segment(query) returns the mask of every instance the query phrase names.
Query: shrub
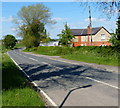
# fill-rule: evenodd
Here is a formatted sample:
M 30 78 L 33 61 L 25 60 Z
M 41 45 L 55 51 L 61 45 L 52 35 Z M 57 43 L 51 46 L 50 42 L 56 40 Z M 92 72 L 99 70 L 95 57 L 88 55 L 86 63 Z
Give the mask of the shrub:
M 37 53 L 49 55 L 58 55 L 56 56 L 63 55 L 72 54 L 76 55 L 75 54 L 79 55 L 80 54 L 86 55 L 90 56 L 89 55 L 101 57 L 112 57 L 110 56 L 117 58 L 119 55 L 119 49 L 118 47 L 108 46 L 85 46 L 71 47 L 67 47 L 51 46 L 38 46 L 40 47 L 36 47 L 27 49 L 29 51 L 33 51 Z

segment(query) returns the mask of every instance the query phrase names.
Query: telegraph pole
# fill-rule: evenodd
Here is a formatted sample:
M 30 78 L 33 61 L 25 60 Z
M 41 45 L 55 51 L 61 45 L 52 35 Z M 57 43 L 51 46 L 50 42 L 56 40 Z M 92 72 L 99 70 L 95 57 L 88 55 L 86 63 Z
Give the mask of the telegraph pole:
M 91 18 L 91 14 L 90 5 L 89 7 L 89 22 L 90 30 L 91 42 L 91 47 L 92 45 L 92 27 Z

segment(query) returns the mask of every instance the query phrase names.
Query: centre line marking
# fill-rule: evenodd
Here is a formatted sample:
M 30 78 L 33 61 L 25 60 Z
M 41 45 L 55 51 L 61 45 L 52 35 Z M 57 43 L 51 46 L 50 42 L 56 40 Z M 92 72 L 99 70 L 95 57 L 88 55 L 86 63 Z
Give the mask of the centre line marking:
M 25 56 L 19 53 L 18 54 L 26 58 L 36 61 L 39 61 L 35 59 L 30 57 Z
M 89 77 L 84 77 L 88 79 L 96 82 L 99 83 L 109 86 L 116 89 L 120 89 L 120 88 L 107 83 L 94 79 Z M 47 64 L 53 66 L 51 64 L 44 62 L 41 63 Z M 64 69 L 59 67 L 54 66 L 55 67 L 60 69 Z
M 35 58 L 27 57 L 30 59 L 35 61 L 39 61 L 35 59 L 33 59 Z
M 120 89 L 120 88 L 107 83 L 94 79 L 89 77 L 84 77 L 86 78 L 94 81 L 108 86 L 118 89 Z
M 46 62 L 41 62 L 44 64 L 48 64 L 46 65 L 52 66 L 59 69 L 64 69 L 53 65 Z
M 120 89 L 119 87 L 114 86 L 110 84 L 89 77 L 84 77 L 88 79 L 95 81 L 96 82 L 112 87 L 112 88 Z M 52 66 L 52 65 L 46 62 L 42 62 L 43 64 L 51 65 Z M 29 59 L 34 60 L 34 61 L 38 61 L 38 60 L 29 57 Z M 60 69 L 64 69 L 56 66 L 53 66 Z M 63 62 L 70 63 L 71 65 L 72 63 L 64 61 Z M 62 60 L 56 60 L 56 61 L 61 61 L 62 62 Z M 73 63 L 73 64 L 76 64 L 76 63 Z M 26 57 L 25 55 L 24 57 Z M 22 55 L 23 56 L 23 55 Z M 28 58 L 28 57 L 27 57 Z M 55 59 L 54 59 L 55 60 Z

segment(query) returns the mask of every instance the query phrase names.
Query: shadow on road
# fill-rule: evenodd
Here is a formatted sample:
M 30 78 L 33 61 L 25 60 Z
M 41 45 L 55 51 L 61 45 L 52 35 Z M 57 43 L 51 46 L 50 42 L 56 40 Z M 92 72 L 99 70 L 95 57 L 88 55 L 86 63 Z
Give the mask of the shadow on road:
M 39 82 L 39 87 L 42 88 L 52 88 L 57 87 L 58 89 L 62 87 L 62 88 L 67 89 L 75 87 L 76 85 L 81 86 L 79 85 L 90 84 L 90 85 L 96 83 L 88 80 L 90 79 L 85 79 L 85 77 L 89 77 L 104 81 L 105 80 L 115 80 L 116 76 L 111 72 L 101 70 L 92 68 L 87 66 L 73 65 L 67 66 L 62 69 L 56 67 L 51 65 L 52 66 L 45 64 L 19 64 L 22 68 L 30 77 L 33 81 L 37 81 L 38 84 Z

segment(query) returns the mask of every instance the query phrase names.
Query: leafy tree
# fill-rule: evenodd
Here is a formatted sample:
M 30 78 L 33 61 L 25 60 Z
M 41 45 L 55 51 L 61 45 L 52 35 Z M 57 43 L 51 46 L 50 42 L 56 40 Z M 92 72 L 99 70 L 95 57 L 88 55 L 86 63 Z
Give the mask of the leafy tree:
M 15 46 L 17 41 L 15 37 L 12 35 L 6 35 L 3 40 L 3 44 L 7 49 L 11 49 Z
M 67 46 L 67 47 L 71 45 L 72 41 L 72 40 L 74 37 L 71 33 L 71 31 L 69 27 L 67 25 L 66 23 L 64 27 L 65 27 L 64 31 L 63 29 L 61 34 L 58 34 L 58 35 L 60 39 L 59 38 L 60 42 L 60 45 Z
M 119 17 L 117 22 L 117 26 L 116 33 L 113 33 L 112 36 L 109 41 L 111 42 L 113 46 L 120 46 L 120 17 Z
M 20 25 L 19 26 L 19 35 L 23 37 L 23 42 L 26 46 L 27 47 L 35 47 L 39 46 L 40 41 L 41 41 L 45 38 L 46 38 L 45 32 L 46 34 L 45 25 L 45 24 L 50 23 L 53 21 L 50 19 L 50 15 L 51 15 L 48 8 L 46 7 L 42 4 L 37 4 L 35 5 L 23 6 L 21 10 L 18 13 L 18 19 L 16 20 L 16 24 Z

